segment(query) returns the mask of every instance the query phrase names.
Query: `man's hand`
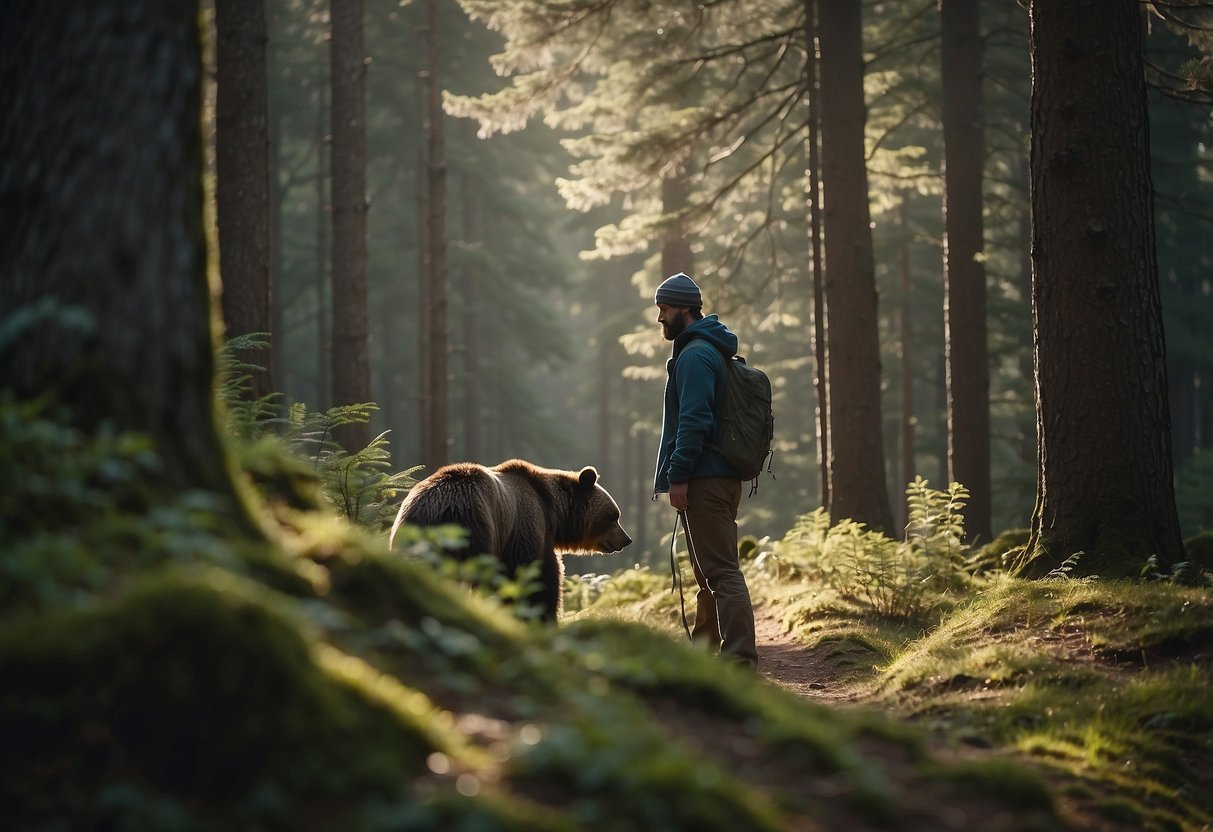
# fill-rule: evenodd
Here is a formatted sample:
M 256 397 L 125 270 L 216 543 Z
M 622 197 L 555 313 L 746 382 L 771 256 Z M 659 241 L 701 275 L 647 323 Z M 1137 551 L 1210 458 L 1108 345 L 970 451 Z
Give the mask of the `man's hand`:
M 686 511 L 689 505 L 688 498 L 688 482 L 681 483 L 671 483 L 668 494 L 670 505 L 678 511 Z

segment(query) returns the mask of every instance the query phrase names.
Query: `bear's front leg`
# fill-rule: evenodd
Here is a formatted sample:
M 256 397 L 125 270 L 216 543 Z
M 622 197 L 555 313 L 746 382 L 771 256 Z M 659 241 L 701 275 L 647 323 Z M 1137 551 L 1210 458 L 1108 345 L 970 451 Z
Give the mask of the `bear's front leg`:
M 531 603 L 538 605 L 542 611 L 541 620 L 547 622 L 556 623 L 562 608 L 562 594 L 564 573 L 561 555 L 552 550 L 545 553 L 542 558 L 540 574 L 540 586 L 531 599 Z

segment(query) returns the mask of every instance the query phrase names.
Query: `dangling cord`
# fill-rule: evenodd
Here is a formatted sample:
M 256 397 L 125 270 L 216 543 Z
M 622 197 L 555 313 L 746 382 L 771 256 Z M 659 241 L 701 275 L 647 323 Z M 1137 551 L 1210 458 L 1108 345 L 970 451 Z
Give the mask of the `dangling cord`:
M 671 593 L 677 585 L 679 593 L 682 622 L 688 641 L 692 641 L 691 633 L 685 611 L 685 601 L 681 579 L 681 573 L 677 566 L 675 554 L 679 522 L 682 521 L 683 528 L 686 528 L 684 513 L 679 511 L 676 516 L 674 527 L 671 540 L 670 555 L 671 574 L 672 578 Z

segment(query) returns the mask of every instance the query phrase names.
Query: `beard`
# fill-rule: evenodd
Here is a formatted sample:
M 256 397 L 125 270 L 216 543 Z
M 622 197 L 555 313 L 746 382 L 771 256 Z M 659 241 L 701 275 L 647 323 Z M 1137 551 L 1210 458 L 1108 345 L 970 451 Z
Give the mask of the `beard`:
M 662 326 L 662 333 L 665 340 L 672 341 L 676 339 L 686 329 L 687 325 L 686 315 L 682 315 L 677 318 Z

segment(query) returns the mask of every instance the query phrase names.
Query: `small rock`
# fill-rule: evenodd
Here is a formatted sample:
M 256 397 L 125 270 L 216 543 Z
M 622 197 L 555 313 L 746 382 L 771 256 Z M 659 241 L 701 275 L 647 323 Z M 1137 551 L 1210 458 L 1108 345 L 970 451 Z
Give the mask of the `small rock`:
M 812 682 L 808 684 L 808 688 L 814 690 L 822 690 L 826 688 L 825 684 L 818 682 Z

